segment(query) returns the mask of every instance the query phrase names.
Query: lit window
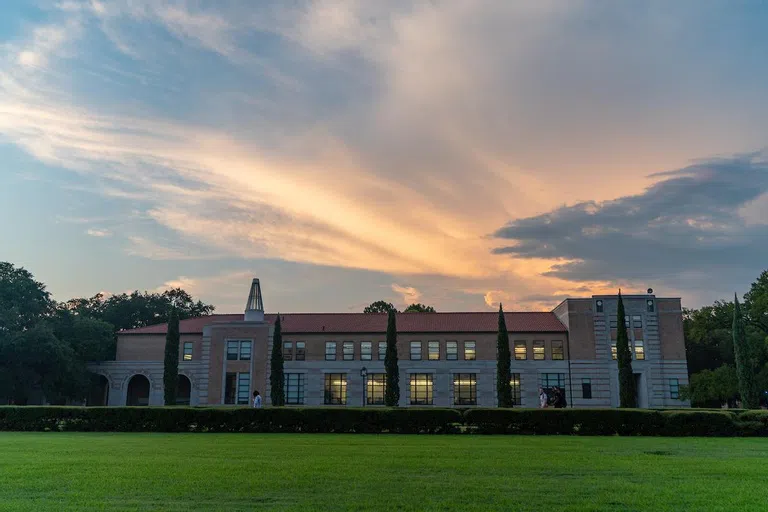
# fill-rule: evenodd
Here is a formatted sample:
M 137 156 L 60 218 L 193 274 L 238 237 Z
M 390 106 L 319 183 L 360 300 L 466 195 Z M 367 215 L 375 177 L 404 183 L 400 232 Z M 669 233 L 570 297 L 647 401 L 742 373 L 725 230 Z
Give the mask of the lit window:
M 512 392 L 512 403 L 517 406 L 521 405 L 521 377 L 519 373 L 512 373 L 511 376 L 510 384 Z
M 361 342 L 360 347 L 360 359 L 364 361 L 368 361 L 372 360 L 372 342 Z
M 428 360 L 439 360 L 439 341 L 428 341 Z
M 347 401 L 347 373 L 341 373 L 339 374 L 325 374 L 324 387 L 324 403 L 327 405 L 345 405 Z
M 432 374 L 410 374 L 410 405 L 433 405 L 433 378 Z
M 583 378 L 582 381 L 582 395 L 583 399 L 592 399 L 592 392 L 591 379 L 587 378 Z
M 476 341 L 464 341 L 464 360 L 476 360 Z
M 638 360 L 644 360 L 645 358 L 644 347 L 644 341 L 642 340 L 635 340 L 634 343 L 635 358 Z
M 387 345 L 386 342 L 380 342 L 378 343 L 379 355 L 379 359 L 380 361 L 384 361 L 386 357 L 386 349 Z
M 476 379 L 476 374 L 472 373 L 464 373 L 460 374 L 454 374 L 454 405 L 477 405 Z
M 556 340 L 551 342 L 552 360 L 563 360 L 564 356 L 563 341 L 558 341 Z
M 458 360 L 458 345 L 457 341 L 446 341 L 446 360 Z
M 632 323 L 634 328 L 642 328 L 643 324 L 642 323 L 642 316 L 638 315 L 633 315 L 632 319 Z
M 615 360 L 617 359 L 617 344 L 616 340 L 612 340 L 611 343 L 611 351 L 612 359 Z
M 227 360 L 237 360 L 239 351 L 239 341 L 227 341 Z
M 525 341 L 514 341 L 514 350 L 515 360 L 527 360 L 527 345 Z
M 237 405 L 248 405 L 250 401 L 250 373 L 238 373 Z
M 366 387 L 367 405 L 384 405 L 385 401 L 386 374 L 382 373 L 377 373 L 375 374 L 368 374 L 367 377 Z
M 293 343 L 291 342 L 287 342 L 283 343 L 283 357 L 285 361 L 291 361 L 293 356 L 292 357 L 293 351 Z
M 597 300 L 596 303 L 596 312 L 599 313 L 603 313 L 603 301 L 601 300 Z
M 188 361 L 192 360 L 193 356 L 193 342 L 184 342 L 183 347 L 183 359 L 184 361 Z
M 410 360 L 422 360 L 422 346 L 420 341 L 410 342 Z
M 305 352 L 306 354 L 305 346 L 305 342 L 301 342 L 297 341 L 296 344 L 296 353 L 295 358 L 297 361 L 301 361 L 305 360 Z
M 672 378 L 674 379 L 669 379 L 670 391 L 670 398 L 673 399 L 679 399 L 679 379 L 678 379 Z
M 325 347 L 325 361 L 332 361 L 336 360 L 336 342 L 326 342 Z
M 535 340 L 533 343 L 533 356 L 534 360 L 545 360 L 545 342 L 540 340 Z
M 284 376 L 284 383 L 285 403 L 288 405 L 300 405 L 304 404 L 304 389 L 305 375 L 302 373 L 286 373 Z
M 655 311 L 654 302 L 654 301 L 649 299 L 648 301 L 647 299 L 647 310 L 649 313 L 653 313 Z
M 241 341 L 240 343 L 239 360 L 250 360 L 252 351 L 252 341 Z
M 344 342 L 343 345 L 343 360 L 347 361 L 352 360 L 354 360 L 354 343 L 352 342 Z

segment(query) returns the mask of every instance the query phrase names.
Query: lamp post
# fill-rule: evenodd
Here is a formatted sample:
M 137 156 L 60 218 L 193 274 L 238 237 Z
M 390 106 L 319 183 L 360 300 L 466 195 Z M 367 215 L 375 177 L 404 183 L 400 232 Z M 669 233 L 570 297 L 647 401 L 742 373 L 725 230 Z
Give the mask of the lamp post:
M 360 376 L 362 377 L 363 381 L 363 393 L 362 406 L 364 407 L 366 404 L 367 388 L 366 390 L 367 384 L 367 369 L 368 368 L 364 367 L 360 370 Z

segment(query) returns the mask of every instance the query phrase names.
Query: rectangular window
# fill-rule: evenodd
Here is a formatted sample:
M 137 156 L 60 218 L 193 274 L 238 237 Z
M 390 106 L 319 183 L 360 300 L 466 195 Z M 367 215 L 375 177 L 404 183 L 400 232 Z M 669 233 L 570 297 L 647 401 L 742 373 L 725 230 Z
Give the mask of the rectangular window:
M 227 341 L 227 360 L 237 360 L 239 351 L 239 341 Z
M 612 340 L 611 343 L 611 356 L 613 360 L 617 360 L 617 344 L 616 340 Z
M 670 391 L 670 398 L 673 399 L 679 399 L 679 379 L 669 379 Z
M 533 343 L 533 356 L 534 360 L 545 360 L 545 342 L 541 340 L 534 340 Z
M 458 345 L 457 341 L 446 341 L 446 360 L 458 360 Z
M 291 342 L 287 342 L 283 343 L 283 357 L 285 361 L 291 361 L 293 357 L 293 343 Z
M 432 374 L 410 374 L 410 405 L 433 405 L 433 378 Z
M 564 360 L 564 356 L 563 341 L 556 340 L 551 342 L 552 360 Z
M 440 345 L 439 341 L 428 341 L 428 360 L 439 360 L 440 356 L 439 351 Z
M 236 403 L 237 385 L 237 373 L 226 373 L 225 380 L 225 398 L 224 403 L 228 405 L 232 405 Z
M 193 342 L 184 342 L 183 347 L 183 359 L 184 361 L 188 361 L 192 360 L 193 356 Z
M 521 377 L 519 373 L 512 373 L 510 383 L 512 391 L 512 397 L 513 405 L 517 406 L 521 406 Z
M 591 379 L 587 378 L 583 378 L 582 381 L 582 395 L 583 399 L 592 399 L 592 394 Z
M 476 341 L 464 341 L 464 360 L 476 360 Z
M 354 342 L 343 342 L 343 360 L 347 361 L 354 360 Z
M 383 362 L 386 358 L 386 349 L 387 345 L 386 342 L 378 342 L 379 356 L 379 360 Z
M 454 381 L 453 385 L 454 395 L 454 405 L 477 405 L 476 378 L 476 374 L 472 373 L 464 373 L 460 374 L 454 374 Z
M 305 346 L 305 342 L 296 341 L 296 350 L 295 359 L 298 361 L 304 361 L 306 352 Z
M 616 329 L 617 327 L 617 320 L 614 319 L 609 321 L 609 325 L 611 329 Z
M 347 373 L 340 373 L 338 374 L 325 374 L 324 387 L 324 403 L 327 405 L 345 405 L 347 401 Z
M 286 373 L 284 376 L 284 383 L 285 403 L 288 405 L 304 405 L 304 392 L 305 374 L 301 373 Z
M 372 361 L 372 342 L 365 341 L 360 343 L 360 359 L 363 361 Z
M 635 340 L 634 343 L 635 358 L 638 360 L 644 360 L 645 358 L 644 347 L 644 341 L 642 340 Z
M 653 313 L 655 309 L 654 305 L 654 301 L 649 299 L 648 301 L 647 299 L 647 310 L 649 313 Z
M 420 341 L 410 342 L 410 360 L 422 360 L 422 346 Z
M 634 328 L 642 328 L 643 324 L 642 323 L 642 316 L 638 315 L 634 315 L 632 318 L 632 324 Z
M 227 340 L 227 351 L 226 356 L 227 360 L 251 360 L 252 341 L 248 340 Z
M 564 390 L 565 386 L 565 373 L 544 373 L 540 375 L 540 386 L 545 389 L 548 395 L 551 388 L 558 387 Z
M 250 373 L 238 373 L 237 405 L 248 405 L 250 401 Z
M 325 347 L 325 361 L 336 361 L 336 342 L 326 342 Z
M 527 360 L 527 345 L 525 341 L 514 341 L 514 350 L 515 360 Z
M 366 391 L 367 405 L 384 405 L 384 401 L 386 382 L 386 374 L 383 373 L 367 374 Z
M 250 360 L 252 352 L 252 341 L 240 341 L 239 360 Z
M 596 303 L 596 312 L 599 313 L 603 313 L 604 308 L 603 307 L 603 301 L 601 300 L 597 300 Z

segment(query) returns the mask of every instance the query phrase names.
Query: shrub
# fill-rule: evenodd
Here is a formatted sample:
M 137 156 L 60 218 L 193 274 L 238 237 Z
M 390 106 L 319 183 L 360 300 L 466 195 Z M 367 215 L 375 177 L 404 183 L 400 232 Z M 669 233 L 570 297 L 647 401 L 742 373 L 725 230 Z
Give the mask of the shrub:
M 660 413 L 664 419 L 663 435 L 670 436 L 735 436 L 740 434 L 736 420 L 736 416 L 732 413 L 723 411 L 692 411 L 665 411 Z

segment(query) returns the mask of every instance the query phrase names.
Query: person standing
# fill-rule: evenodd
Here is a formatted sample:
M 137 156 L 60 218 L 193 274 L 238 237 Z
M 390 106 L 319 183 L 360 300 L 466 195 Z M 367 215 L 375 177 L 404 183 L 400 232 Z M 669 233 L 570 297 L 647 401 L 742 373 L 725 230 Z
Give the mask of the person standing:
M 254 398 L 253 399 L 253 407 L 256 408 L 261 408 L 262 406 L 262 399 L 260 395 L 258 390 L 255 390 L 253 394 Z
M 548 398 L 546 393 L 542 387 L 539 387 L 539 398 L 540 408 L 547 408 Z

